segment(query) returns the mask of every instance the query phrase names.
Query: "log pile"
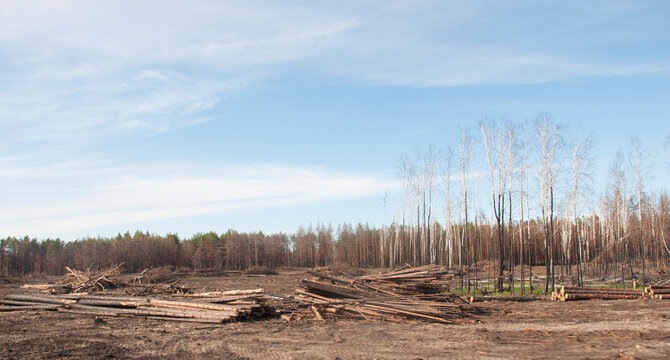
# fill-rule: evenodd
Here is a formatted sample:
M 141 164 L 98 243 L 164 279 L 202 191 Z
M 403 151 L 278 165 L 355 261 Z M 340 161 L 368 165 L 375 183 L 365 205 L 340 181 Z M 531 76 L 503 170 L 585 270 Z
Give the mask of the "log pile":
M 664 285 L 651 285 L 642 289 L 599 288 L 593 287 L 574 287 L 564 286 L 559 290 L 555 290 L 552 294 L 551 301 L 568 301 L 598 299 L 609 300 L 646 298 L 657 299 L 670 299 L 670 286 Z
M 648 297 L 658 299 L 664 299 L 669 300 L 670 298 L 670 286 L 668 285 L 651 285 L 645 288 L 645 293 Z
M 264 290 L 259 288 L 260 289 L 241 290 L 219 291 L 188 294 L 176 294 L 172 296 L 175 297 L 184 298 L 188 299 L 202 301 L 210 303 L 230 304 L 237 305 L 255 305 L 259 303 L 266 303 L 271 299 L 264 294 Z
M 436 293 L 437 286 L 423 286 L 428 284 L 437 285 L 434 281 L 439 279 L 443 274 L 424 269 L 420 270 L 410 270 L 406 272 L 354 278 L 337 277 L 317 272 L 310 272 L 315 278 L 302 280 L 301 285 L 295 292 L 295 299 L 302 303 L 296 303 L 295 311 L 289 311 L 283 318 L 289 320 L 310 317 L 320 320 L 327 318 L 351 318 L 378 319 L 392 321 L 400 321 L 404 319 L 411 319 L 442 323 L 453 323 L 458 320 L 481 312 L 480 308 L 470 305 L 466 299 L 451 293 Z
M 99 296 L 82 293 L 75 293 L 62 295 L 26 294 L 10 294 L 0 301 L 0 311 L 33 310 L 55 310 L 60 312 L 101 316 L 123 317 L 138 316 L 152 319 L 206 323 L 222 323 L 270 315 L 277 313 L 266 301 L 261 289 L 239 294 L 226 294 L 225 304 L 221 295 L 214 298 L 204 296 L 195 301 L 190 298 L 184 299 L 164 299 L 152 297 L 131 297 Z M 239 298 L 233 300 L 234 295 Z
M 376 275 L 370 275 L 358 277 L 359 280 L 380 286 L 399 294 L 415 295 L 418 294 L 438 294 L 449 290 L 446 281 L 454 277 L 456 273 L 438 265 L 427 265 L 418 267 L 406 266 L 390 272 Z
M 584 300 L 597 299 L 608 300 L 631 299 L 636 299 L 643 298 L 648 296 L 645 290 L 629 289 L 606 288 L 584 287 L 580 287 L 564 286 L 559 290 L 552 292 L 551 301 L 567 301 Z

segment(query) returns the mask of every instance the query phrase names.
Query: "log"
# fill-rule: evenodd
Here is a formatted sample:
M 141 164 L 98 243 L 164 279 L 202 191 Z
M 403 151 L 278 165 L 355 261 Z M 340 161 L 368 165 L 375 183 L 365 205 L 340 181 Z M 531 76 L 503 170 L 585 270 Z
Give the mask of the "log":
M 225 321 L 220 320 L 216 319 L 196 318 L 182 318 L 168 317 L 164 317 L 148 316 L 147 319 L 158 320 L 176 321 L 185 322 L 199 323 L 212 324 L 221 324 L 225 322 Z
M 95 306 L 104 307 L 114 307 L 131 308 L 135 308 L 149 303 L 147 301 L 129 300 L 125 300 L 91 299 L 79 299 L 78 304 Z
M 524 302 L 529 301 L 534 301 L 547 300 L 543 297 L 527 296 L 478 296 L 472 298 L 472 302 L 496 301 Z
M 160 307 L 142 306 L 137 308 L 137 310 L 142 311 L 148 311 L 155 315 L 161 314 L 165 314 L 162 316 L 170 316 L 202 318 L 214 318 L 218 319 L 227 320 L 238 316 L 240 314 L 226 312 L 216 311 L 188 309 L 184 309 L 168 308 Z
M 254 294 L 247 295 L 233 295 L 217 297 L 187 297 L 190 299 L 196 299 L 200 301 L 203 301 L 211 303 L 227 303 L 235 301 L 246 300 L 253 300 L 258 298 L 262 295 Z
M 643 293 L 643 290 L 631 289 L 627 289 L 592 287 L 571 287 L 563 286 L 560 290 L 561 293 L 575 293 L 579 292 L 592 293 L 605 293 L 622 294 L 626 293 L 635 294 L 639 294 Z
M 5 299 L 12 300 L 32 302 L 42 303 L 59 304 L 71 304 L 76 302 L 75 300 L 65 299 L 44 295 L 34 295 L 12 294 L 5 295 Z
M 190 308 L 211 310 L 218 311 L 230 311 L 237 312 L 244 309 L 243 307 L 239 306 L 219 304 L 202 303 L 179 301 L 163 300 L 159 299 L 149 298 L 148 303 L 153 306 L 168 307 L 177 307 Z
M 652 292 L 655 294 L 670 294 L 670 289 L 662 289 L 652 288 L 648 290 Z
M 612 295 L 600 294 L 574 294 L 567 293 L 565 296 L 564 301 L 585 300 L 597 299 L 608 300 L 631 299 L 638 299 L 642 297 L 639 295 L 618 295 L 610 294 Z
M 205 297 L 221 297 L 243 295 L 257 295 L 264 294 L 264 290 L 261 288 L 257 288 L 259 289 L 239 290 L 221 291 L 209 292 L 190 294 L 186 294 L 172 295 L 178 297 L 192 297 L 196 298 Z
M 21 288 L 28 289 L 39 289 L 44 290 L 49 289 L 55 287 L 61 287 L 61 285 L 53 284 L 25 284 L 21 286 Z
M 9 311 L 35 310 L 55 310 L 61 307 L 61 305 L 57 305 L 41 304 L 42 305 L 38 305 L 16 306 L 0 306 L 0 312 Z
M 241 314 L 237 311 L 231 311 L 213 310 L 193 308 L 188 308 L 167 306 L 163 305 L 159 306 L 151 305 L 144 305 L 137 308 L 138 309 L 160 309 L 160 311 L 169 312 L 182 312 L 186 313 L 190 312 L 197 313 L 206 313 L 218 314 L 222 316 L 229 317 L 236 317 Z
M 318 320 L 323 321 L 324 321 L 324 319 L 317 308 L 315 307 L 317 306 L 312 305 L 311 308 L 315 315 Z
M 8 300 L 0 300 L 0 304 L 8 305 L 21 306 L 41 306 L 45 305 L 45 303 L 35 302 L 22 301 Z
M 94 314 L 115 314 L 116 316 L 123 315 L 146 316 L 181 317 L 179 318 L 205 318 L 223 320 L 229 320 L 232 316 L 224 313 L 208 311 L 195 311 L 147 307 L 142 307 L 135 309 L 111 308 L 74 304 L 70 304 L 65 308 L 72 310 L 77 310 Z
M 334 285 L 305 279 L 306 280 L 302 280 L 303 286 L 314 289 L 331 294 L 335 296 L 348 298 L 352 298 L 356 299 L 361 297 L 361 292 L 352 289 Z
M 645 292 L 636 290 L 630 291 L 603 291 L 595 289 L 593 290 L 566 290 L 563 294 L 588 294 L 611 295 L 624 295 L 639 296 L 643 296 Z

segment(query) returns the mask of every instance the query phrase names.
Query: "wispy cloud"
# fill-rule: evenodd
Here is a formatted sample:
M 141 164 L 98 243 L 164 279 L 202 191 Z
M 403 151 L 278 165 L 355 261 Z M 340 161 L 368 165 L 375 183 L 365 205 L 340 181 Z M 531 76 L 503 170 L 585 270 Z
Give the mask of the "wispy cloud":
M 12 207 L 3 207 L 0 211 L 0 227 L 5 235 L 37 235 L 90 230 L 106 226 L 169 219 L 208 214 L 223 214 L 247 209 L 261 209 L 309 204 L 319 202 L 371 196 L 396 187 L 396 181 L 327 170 L 323 168 L 263 164 L 215 169 L 207 166 L 197 167 L 181 164 L 154 166 L 146 164 L 130 167 L 101 167 L 86 163 L 64 163 L 23 169 L 11 169 L 5 173 L 4 185 L 13 180 L 10 194 L 5 189 L 1 195 L 13 203 Z M 46 190 L 37 184 L 40 176 L 50 178 L 51 188 Z M 171 175 L 177 172 L 184 175 Z M 60 175 L 60 181 L 54 181 Z
M 153 2 L 3 1 L 0 19 L 0 129 L 6 138 L 20 136 L 75 138 L 83 133 L 163 132 L 211 119 L 206 113 L 230 96 L 263 83 L 277 74 L 308 73 L 322 77 L 343 79 L 357 85 L 420 87 L 484 85 L 517 85 L 588 77 L 668 73 L 670 64 L 667 59 L 637 59 L 633 55 L 617 60 L 601 53 L 585 51 L 594 42 L 621 52 L 627 45 L 609 31 L 611 24 L 626 22 L 628 44 L 648 39 L 653 23 L 641 16 L 633 23 L 630 16 L 644 6 L 622 6 L 605 1 L 557 6 L 530 1 L 449 3 L 430 1 L 365 2 L 342 7 L 341 3 L 267 2 L 200 2 L 188 3 L 170 2 L 157 7 Z

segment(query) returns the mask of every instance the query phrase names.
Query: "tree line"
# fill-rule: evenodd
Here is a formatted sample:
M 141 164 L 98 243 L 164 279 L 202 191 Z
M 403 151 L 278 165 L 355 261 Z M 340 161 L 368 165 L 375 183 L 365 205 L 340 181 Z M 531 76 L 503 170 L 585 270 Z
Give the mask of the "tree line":
M 23 274 L 34 272 L 61 274 L 65 266 L 80 268 L 102 268 L 122 262 L 128 271 L 140 271 L 146 268 L 167 265 L 188 267 L 194 269 L 243 270 L 253 266 L 277 267 L 311 267 L 342 263 L 360 267 L 393 267 L 405 265 L 442 264 L 466 274 L 484 269 L 497 290 L 533 287 L 538 281 L 532 266 L 542 266 L 545 270 L 541 277 L 545 291 L 555 287 L 556 279 L 570 276 L 582 285 L 586 274 L 646 282 L 649 269 L 665 270 L 670 256 L 667 241 L 670 197 L 664 192 L 648 192 L 647 187 L 652 158 L 635 136 L 613 159 L 608 172 L 600 174 L 598 179 L 607 184 L 600 192 L 594 190 L 594 169 L 593 138 L 571 134 L 548 114 L 539 114 L 532 123 L 520 124 L 505 120 L 483 120 L 477 127 L 462 129 L 454 140 L 456 145 L 439 149 L 433 145 L 401 160 L 398 174 L 401 188 L 392 222 L 380 226 L 341 224 L 335 228 L 321 224 L 299 228 L 293 233 L 265 234 L 261 232 L 239 233 L 232 230 L 222 234 L 210 232 L 183 239 L 173 234 L 159 235 L 140 232 L 120 234 L 111 238 L 88 238 L 66 243 L 58 239 L 5 238 L 0 240 L 0 270 L 6 274 Z

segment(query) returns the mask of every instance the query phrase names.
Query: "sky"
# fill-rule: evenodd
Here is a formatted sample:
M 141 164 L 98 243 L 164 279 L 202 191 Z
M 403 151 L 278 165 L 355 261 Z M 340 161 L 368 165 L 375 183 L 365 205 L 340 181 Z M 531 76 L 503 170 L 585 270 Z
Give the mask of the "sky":
M 236 230 L 240 231 L 293 232 L 301 225 L 350 222 L 379 225 L 391 222 L 397 213 L 399 160 L 431 145 L 455 147 L 458 134 L 468 129 L 476 142 L 476 126 L 483 118 L 506 119 L 529 126 L 540 111 L 565 126 L 565 139 L 594 135 L 594 194 L 604 190 L 608 168 L 619 148 L 627 151 L 631 135 L 639 136 L 648 155 L 647 192 L 665 191 L 670 172 L 667 149 L 662 148 L 670 129 L 670 4 L 665 1 L 329 1 L 18 1 L 0 0 L 0 236 L 58 237 L 67 241 L 87 236 L 107 236 L 138 230 L 188 237 L 198 232 Z M 481 150 L 475 150 L 472 174 L 484 172 Z

